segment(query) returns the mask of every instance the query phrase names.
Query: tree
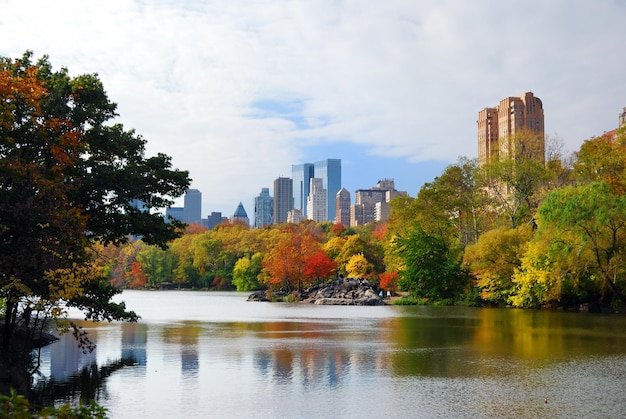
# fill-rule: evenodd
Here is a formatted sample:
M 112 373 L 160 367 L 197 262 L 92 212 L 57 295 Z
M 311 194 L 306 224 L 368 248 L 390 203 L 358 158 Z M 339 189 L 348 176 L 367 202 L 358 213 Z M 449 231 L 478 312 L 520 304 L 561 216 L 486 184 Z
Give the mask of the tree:
M 482 235 L 476 244 L 466 247 L 464 255 L 464 263 L 477 279 L 477 285 L 480 289 L 482 299 L 495 304 L 509 304 L 509 298 L 515 290 L 515 285 L 513 281 L 513 276 L 521 264 L 521 260 L 533 233 L 532 228 L 526 224 L 515 229 L 510 229 L 503 227 L 489 231 Z
M 257 253 L 250 257 L 245 256 L 236 261 L 233 271 L 233 285 L 235 285 L 238 291 L 251 291 L 259 288 L 259 284 L 258 277 L 262 268 L 263 255 L 261 253 Z
M 273 248 L 263 261 L 263 268 L 267 274 L 267 280 L 270 288 L 280 288 L 290 291 L 301 289 L 302 282 L 305 278 L 305 268 L 307 264 L 307 259 L 320 248 L 320 245 L 314 238 L 306 227 L 302 225 L 287 225 L 283 233 Z
M 163 154 L 148 158 L 144 156 L 146 140 L 119 124 L 107 125 L 108 121 L 117 116 L 115 103 L 110 102 L 97 75 L 91 74 L 71 78 L 65 68 L 54 73 L 46 56 L 33 65 L 30 52 L 20 59 L 0 58 L 0 292 L 6 303 L 2 348 L 5 355 L 20 318 L 28 318 L 33 310 L 56 305 L 63 300 L 67 306 L 80 308 L 90 320 L 137 319 L 136 313 L 126 312 L 123 303 L 111 303 L 111 297 L 117 293 L 99 271 L 88 271 L 93 255 L 86 249 L 95 242 L 120 244 L 127 242 L 130 235 L 139 236 L 147 243 L 162 246 L 180 234 L 178 222 L 166 223 L 158 211 L 173 204 L 173 198 L 182 195 L 189 185 L 188 173 L 171 169 L 171 159 Z M 73 282 L 62 296 L 55 292 L 59 283 L 68 279 Z
M 398 274 L 397 272 L 384 272 L 379 275 L 380 280 L 379 284 L 380 288 L 391 292 L 395 293 L 397 288 Z
M 508 218 L 509 228 L 515 228 L 522 224 L 532 221 L 541 198 L 540 192 L 548 177 L 545 166 L 544 145 L 544 139 L 537 137 L 534 131 L 522 130 L 508 140 L 508 153 L 501 154 L 499 160 L 483 165 L 479 173 L 479 183 L 487 187 L 491 196 L 494 200 L 495 207 Z
M 606 182 L 598 182 L 576 187 L 569 187 L 555 191 L 549 195 L 540 207 L 537 222 L 538 226 L 536 238 L 547 242 L 543 247 L 551 252 L 541 252 L 528 259 L 522 266 L 522 272 L 515 278 L 520 287 L 518 305 L 530 305 L 534 301 L 541 303 L 559 300 L 562 294 L 561 289 L 569 290 L 571 286 L 567 283 L 584 283 L 591 279 L 595 281 L 599 290 L 606 294 L 607 290 L 620 304 L 626 304 L 626 300 L 623 293 L 626 286 L 626 196 L 614 194 L 611 186 Z M 557 293 L 553 290 L 555 286 L 559 287 Z
M 399 284 L 401 288 L 418 297 L 425 297 L 435 301 L 453 299 L 460 296 L 469 282 L 469 275 L 461 268 L 460 264 L 451 259 L 448 250 L 444 241 L 438 237 L 427 234 L 419 224 L 415 224 L 412 228 L 403 235 L 397 236 L 394 240 L 393 245 L 403 263 L 399 273 Z
M 346 265 L 346 272 L 348 277 L 355 278 L 362 278 L 367 276 L 372 270 L 373 266 L 366 258 L 362 253 L 358 253 L 351 256 Z
M 615 138 L 607 134 L 600 137 L 590 139 L 584 142 L 576 156 L 576 161 L 574 165 L 574 172 L 577 178 L 587 183 L 604 180 L 610 185 L 614 193 L 622 194 L 626 193 L 626 127 L 621 127 L 615 134 Z
M 329 277 L 336 271 L 337 265 L 321 248 L 309 255 L 305 260 L 304 275 L 306 284 L 310 284 L 323 281 Z

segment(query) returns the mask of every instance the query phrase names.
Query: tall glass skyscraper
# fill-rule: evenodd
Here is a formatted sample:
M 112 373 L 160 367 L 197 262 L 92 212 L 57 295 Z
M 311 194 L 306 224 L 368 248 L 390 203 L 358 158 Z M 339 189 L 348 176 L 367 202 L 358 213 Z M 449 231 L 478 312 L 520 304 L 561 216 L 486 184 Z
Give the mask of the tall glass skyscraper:
M 307 218 L 307 201 L 310 190 L 310 179 L 314 177 L 314 165 L 311 163 L 304 163 L 302 164 L 292 165 L 293 195 L 294 197 L 294 208 L 302 211 L 303 217 Z
M 341 159 L 327 159 L 314 163 L 314 177 L 323 179 L 323 185 L 326 190 L 327 196 L 326 200 L 327 204 L 327 209 L 326 216 L 328 221 L 334 221 L 336 214 L 336 196 L 342 186 L 341 171 Z
M 262 188 L 261 193 L 254 199 L 255 205 L 255 215 L 254 228 L 260 228 L 266 225 L 269 225 L 273 223 L 273 199 L 270 195 L 269 188 Z

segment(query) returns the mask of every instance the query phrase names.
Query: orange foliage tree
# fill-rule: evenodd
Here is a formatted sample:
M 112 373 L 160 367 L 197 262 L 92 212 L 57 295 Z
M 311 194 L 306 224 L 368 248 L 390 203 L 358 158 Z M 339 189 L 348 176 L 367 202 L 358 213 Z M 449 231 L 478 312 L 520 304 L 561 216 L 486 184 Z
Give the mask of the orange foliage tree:
M 390 292 L 395 293 L 397 288 L 397 284 L 398 274 L 397 272 L 386 272 L 379 274 L 379 284 L 380 288 Z
M 320 244 L 316 241 L 311 232 L 301 225 L 288 225 L 263 263 L 263 268 L 266 274 L 266 283 L 272 288 L 282 288 L 292 292 L 295 289 L 300 290 L 303 284 L 307 279 L 305 272 L 308 260 L 314 253 L 320 249 Z
M 131 277 L 132 281 L 130 285 L 131 288 L 144 288 L 147 283 L 147 275 L 142 271 L 140 261 L 134 260 L 131 265 Z
M 324 251 L 320 249 L 309 255 L 305 260 L 306 264 L 304 268 L 304 273 L 305 283 L 310 284 L 316 282 L 320 282 L 331 276 L 337 270 L 337 263 L 332 260 Z

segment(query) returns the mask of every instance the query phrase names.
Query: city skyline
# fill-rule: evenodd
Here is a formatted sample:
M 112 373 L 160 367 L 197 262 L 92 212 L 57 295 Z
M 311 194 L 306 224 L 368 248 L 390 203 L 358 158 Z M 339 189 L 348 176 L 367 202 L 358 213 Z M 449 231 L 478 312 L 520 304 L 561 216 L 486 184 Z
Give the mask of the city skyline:
M 240 200 L 249 213 L 260 187 L 271 187 L 274 178 L 288 175 L 293 162 L 314 161 L 330 156 L 342 159 L 343 173 L 342 186 L 352 192 L 381 178 L 395 178 L 397 188 L 415 196 L 424 182 L 430 182 L 460 156 L 476 158 L 476 111 L 496 104 L 504 95 L 535 91 L 546 109 L 545 134 L 563 140 L 565 152 L 578 150 L 584 140 L 615 128 L 618 115 L 626 104 L 626 53 L 622 44 L 626 36 L 626 3 L 617 1 L 533 0 L 512 3 L 453 0 L 438 2 L 394 0 L 385 1 L 336 2 L 331 0 L 194 2 L 175 0 L 155 2 L 82 2 L 70 0 L 60 7 L 54 2 L 1 1 L 0 55 L 15 58 L 32 49 L 35 59 L 47 54 L 54 70 L 66 68 L 70 76 L 97 73 L 110 100 L 118 104 L 116 121 L 147 139 L 146 156 L 167 153 L 176 169 L 189 170 L 193 188 L 202 191 L 204 216 L 211 210 L 232 216 Z

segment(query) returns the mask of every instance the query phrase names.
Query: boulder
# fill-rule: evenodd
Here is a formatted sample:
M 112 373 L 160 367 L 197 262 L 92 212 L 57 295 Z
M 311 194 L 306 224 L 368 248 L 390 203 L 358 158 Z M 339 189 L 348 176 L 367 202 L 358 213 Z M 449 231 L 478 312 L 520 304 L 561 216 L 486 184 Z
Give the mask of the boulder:
M 247 300 L 248 301 L 266 302 L 270 301 L 267 297 L 266 292 L 262 290 L 254 292 L 250 294 Z

